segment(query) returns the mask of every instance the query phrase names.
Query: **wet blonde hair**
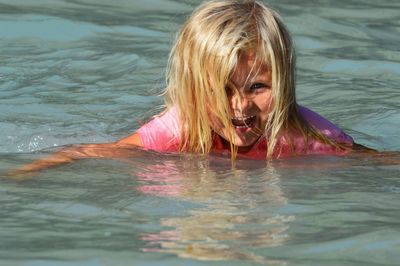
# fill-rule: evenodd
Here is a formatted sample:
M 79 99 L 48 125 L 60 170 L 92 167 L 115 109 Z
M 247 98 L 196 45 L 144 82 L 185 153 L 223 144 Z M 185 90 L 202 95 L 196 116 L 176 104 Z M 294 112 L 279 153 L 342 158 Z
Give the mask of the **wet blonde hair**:
M 334 145 L 330 140 L 303 120 L 298 111 L 295 93 L 295 55 L 290 35 L 280 17 L 276 12 L 257 1 L 251 0 L 215 0 L 205 2 L 196 9 L 181 28 L 171 52 L 167 72 L 167 85 L 165 93 L 165 100 L 167 107 L 176 106 L 179 112 L 181 124 L 181 134 L 180 151 L 208 154 L 211 150 L 215 133 L 212 128 L 217 123 L 232 132 L 228 137 L 231 144 L 232 157 L 235 158 L 237 150 L 232 143 L 234 138 L 234 130 L 231 120 L 232 114 L 225 89 L 241 55 L 252 52 L 257 56 L 256 61 L 269 68 L 272 73 L 272 98 L 273 104 L 265 130 L 265 136 L 268 141 L 267 154 L 268 158 L 279 156 L 279 152 L 276 148 L 279 137 L 284 136 L 293 148 L 290 132 L 298 132 L 303 136 L 306 143 L 311 138 Z

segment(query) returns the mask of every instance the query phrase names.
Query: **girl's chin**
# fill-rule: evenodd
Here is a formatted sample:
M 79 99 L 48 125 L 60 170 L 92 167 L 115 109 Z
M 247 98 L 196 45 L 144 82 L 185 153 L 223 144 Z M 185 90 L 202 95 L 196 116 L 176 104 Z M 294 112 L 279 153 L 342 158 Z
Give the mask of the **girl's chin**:
M 260 139 L 261 135 L 259 136 L 252 135 L 251 137 L 244 138 L 244 136 L 237 135 L 236 137 L 235 135 L 235 139 L 232 144 L 234 144 L 239 149 L 239 153 L 241 151 L 245 152 L 250 150 L 258 141 Z
M 243 128 L 237 128 L 235 134 L 236 132 L 235 141 L 237 146 L 249 146 L 253 145 L 260 139 L 261 135 L 262 134 L 255 134 L 255 132 L 250 128 L 241 129 Z

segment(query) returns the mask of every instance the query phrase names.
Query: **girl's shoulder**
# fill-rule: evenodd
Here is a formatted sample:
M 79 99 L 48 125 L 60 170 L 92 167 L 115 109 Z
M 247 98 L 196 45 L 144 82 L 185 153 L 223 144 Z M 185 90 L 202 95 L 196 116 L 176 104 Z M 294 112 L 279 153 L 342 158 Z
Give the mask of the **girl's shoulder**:
M 308 108 L 303 106 L 299 106 L 299 112 L 303 119 L 312 126 L 326 136 L 332 140 L 339 143 L 347 144 L 351 145 L 353 142 L 353 138 L 348 135 L 340 128 L 336 125 L 324 117 Z
M 140 137 L 144 148 L 162 152 L 171 152 L 178 151 L 179 147 L 180 131 L 180 125 L 178 112 L 176 108 L 172 107 L 173 108 L 169 108 L 160 114 L 154 117 L 148 122 L 144 125 L 140 127 L 137 131 Z

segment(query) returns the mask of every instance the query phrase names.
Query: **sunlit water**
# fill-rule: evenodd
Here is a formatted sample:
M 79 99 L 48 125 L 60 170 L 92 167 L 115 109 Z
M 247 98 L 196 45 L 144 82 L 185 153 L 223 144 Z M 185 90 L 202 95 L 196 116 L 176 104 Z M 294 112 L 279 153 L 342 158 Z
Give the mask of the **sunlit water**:
M 121 160 L 86 160 L 44 171 L 25 181 L 0 180 L 0 265 L 96 265 L 400 265 L 400 168 L 398 163 L 387 164 L 385 160 L 399 161 L 399 157 L 385 159 L 369 158 L 307 157 L 272 162 L 241 160 L 233 168 L 229 158 L 215 156 L 163 155 L 132 149 L 132 158 Z M 176 31 L 187 15 L 199 3 L 195 1 L 102 1 L 95 0 L 60 1 L 10 1 L 0 0 L 0 171 L 4 173 L 34 159 L 40 158 L 60 146 L 73 143 L 113 141 L 132 132 L 149 117 L 160 110 L 161 98 L 157 97 L 164 85 L 163 76 L 169 50 Z M 298 58 L 298 101 L 326 116 L 354 137 L 357 142 L 381 150 L 400 150 L 400 4 L 396 1 L 274 1 L 268 3 L 282 14 L 296 42 Z

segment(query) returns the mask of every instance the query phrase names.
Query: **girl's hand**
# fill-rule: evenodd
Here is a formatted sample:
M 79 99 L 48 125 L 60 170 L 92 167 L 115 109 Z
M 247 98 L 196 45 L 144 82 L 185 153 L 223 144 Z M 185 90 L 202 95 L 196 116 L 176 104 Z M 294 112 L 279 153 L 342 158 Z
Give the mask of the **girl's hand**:
M 115 143 L 91 144 L 85 144 L 75 145 L 64 148 L 57 152 L 47 157 L 32 162 L 32 163 L 25 165 L 18 169 L 7 174 L 14 179 L 26 179 L 36 172 L 64 164 L 70 163 L 77 160 L 87 158 L 125 158 L 137 155 L 137 146 L 131 144 L 120 142 L 113 142 Z

